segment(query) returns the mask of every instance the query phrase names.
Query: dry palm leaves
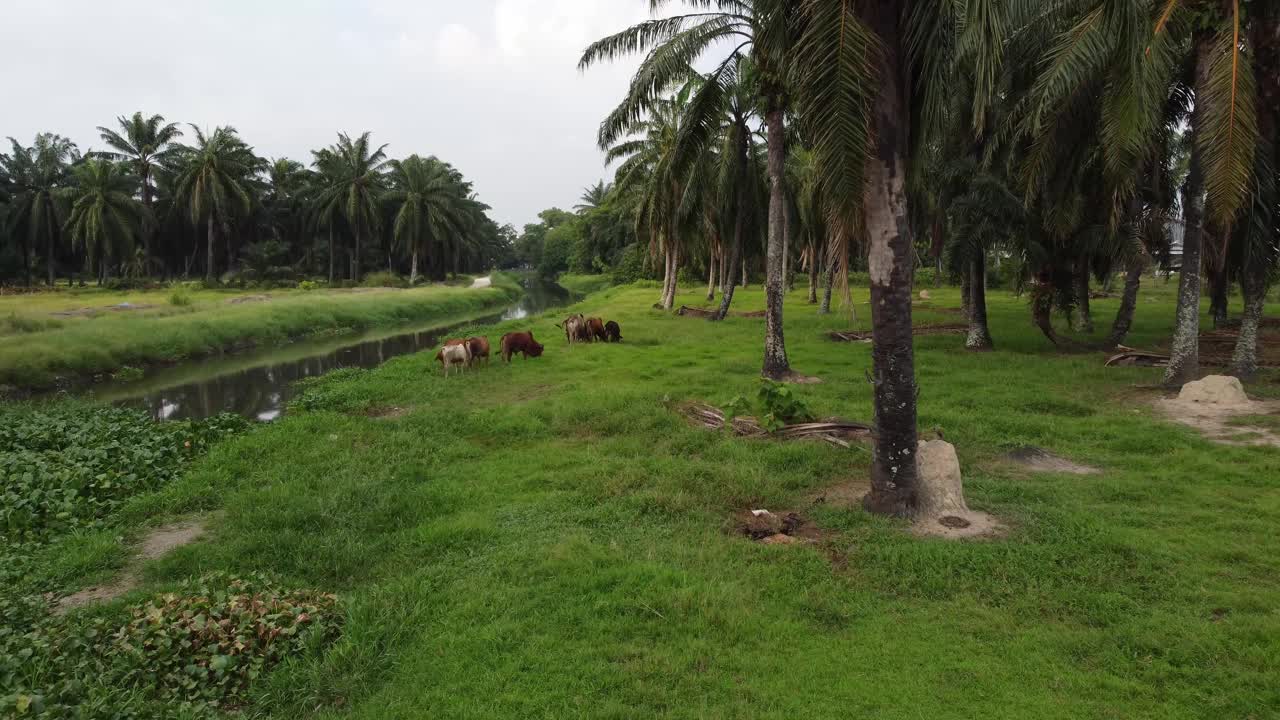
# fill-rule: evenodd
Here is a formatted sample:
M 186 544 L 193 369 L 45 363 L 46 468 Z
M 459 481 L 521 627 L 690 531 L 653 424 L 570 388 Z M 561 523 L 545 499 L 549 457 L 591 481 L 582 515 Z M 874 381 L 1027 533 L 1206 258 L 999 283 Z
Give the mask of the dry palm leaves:
M 732 419 L 732 427 L 736 435 L 747 437 L 771 437 L 783 439 L 796 439 L 811 438 L 818 439 L 846 448 L 850 446 L 849 440 L 869 436 L 872 428 L 866 424 L 835 418 L 826 421 L 801 423 L 786 425 L 775 432 L 770 432 L 753 417 L 739 416 Z M 722 429 L 725 424 L 725 415 L 719 408 L 703 403 L 690 403 L 683 407 L 682 412 L 694 423 L 712 429 Z
M 1139 366 L 1146 367 L 1164 367 L 1168 365 L 1169 355 L 1143 351 L 1121 345 L 1115 348 L 1121 352 L 1108 358 L 1104 366 L 1111 367 Z
M 676 315 L 703 318 L 712 318 L 716 313 L 716 311 L 682 305 L 676 312 Z M 756 318 L 761 318 L 765 317 L 765 311 L 737 312 L 732 311 L 728 314 L 733 317 Z
M 1202 364 L 1208 366 L 1226 366 L 1230 364 L 1238 338 L 1238 327 L 1229 326 L 1201 333 L 1199 340 L 1199 359 Z M 1280 367 L 1280 324 L 1277 319 L 1267 318 L 1260 324 L 1257 349 L 1257 360 L 1260 367 Z M 1142 350 L 1124 346 L 1116 346 L 1117 354 L 1108 357 L 1105 366 L 1112 367 L 1138 366 L 1145 367 L 1166 367 L 1169 361 L 1169 354 Z
M 930 325 L 922 325 L 913 327 L 912 336 L 942 334 L 962 334 L 967 333 L 969 327 L 965 324 L 932 324 Z M 868 342 L 872 340 L 872 331 L 831 331 L 828 336 L 833 340 L 847 342 Z

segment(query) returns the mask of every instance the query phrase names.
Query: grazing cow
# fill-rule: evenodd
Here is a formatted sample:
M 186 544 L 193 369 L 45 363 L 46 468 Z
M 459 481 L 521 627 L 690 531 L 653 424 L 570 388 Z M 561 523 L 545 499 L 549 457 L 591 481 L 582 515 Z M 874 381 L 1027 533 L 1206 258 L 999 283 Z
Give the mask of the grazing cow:
M 567 343 L 572 344 L 577 341 L 584 341 L 588 339 L 586 332 L 586 320 L 580 313 L 567 317 L 562 324 L 557 324 L 557 327 L 562 327 L 565 333 Z
M 620 327 L 617 322 L 611 320 L 604 324 L 604 333 L 606 342 L 616 343 L 621 341 L 622 337 L 620 333 Z
M 486 337 L 467 337 L 466 340 L 471 357 L 471 361 L 473 365 L 478 363 L 482 359 L 484 360 L 486 367 L 489 363 L 490 353 L 490 345 Z
M 588 335 L 591 341 L 605 341 L 606 339 L 604 324 L 601 318 L 589 318 L 586 320 Z
M 451 367 L 458 366 L 459 372 L 464 371 L 471 361 L 471 354 L 468 345 L 464 342 L 457 344 L 447 344 L 438 352 L 436 359 L 441 362 L 444 375 L 449 376 Z
M 513 355 L 517 353 L 522 353 L 526 359 L 541 356 L 544 347 L 536 341 L 531 332 L 506 333 L 502 338 L 500 345 L 502 359 L 509 364 Z

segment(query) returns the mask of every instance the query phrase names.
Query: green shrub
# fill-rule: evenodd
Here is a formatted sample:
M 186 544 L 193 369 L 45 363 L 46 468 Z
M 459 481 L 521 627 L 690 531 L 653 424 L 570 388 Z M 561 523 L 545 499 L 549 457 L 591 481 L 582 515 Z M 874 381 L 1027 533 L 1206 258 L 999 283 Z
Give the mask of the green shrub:
M 112 374 L 112 379 L 117 381 L 126 382 L 130 382 L 142 379 L 145 373 L 142 369 L 131 366 L 123 366 Z
M 627 246 L 623 251 L 616 265 L 611 272 L 613 284 L 618 285 L 631 283 L 648 277 L 645 261 L 645 249 L 636 243 Z
M 408 283 L 406 279 L 392 272 L 379 272 L 371 273 L 365 276 L 360 284 L 361 287 L 371 288 L 372 287 L 392 287 L 399 288 L 408 287 Z
M 168 299 L 170 305 L 177 307 L 185 307 L 191 305 L 193 301 L 190 292 L 184 287 L 177 287 L 171 293 Z
M 0 319 L 0 334 L 13 333 L 30 333 L 63 327 L 63 322 L 54 319 L 34 318 L 10 313 L 7 317 Z
M 319 288 L 321 286 L 315 281 L 309 280 L 305 280 L 298 283 L 298 289 L 305 291 L 313 291 Z
M 249 422 L 237 416 L 224 416 L 201 422 L 156 423 L 140 411 L 72 403 L 60 403 L 42 406 L 17 406 L 0 408 L 0 541 L 7 543 L 39 541 L 73 529 L 97 526 L 124 501 L 137 493 L 155 489 L 173 480 L 186 460 L 205 449 L 213 440 L 246 428 Z
M 762 379 L 757 394 L 755 409 L 759 416 L 759 423 L 770 432 L 775 432 L 789 424 L 812 420 L 812 413 L 804 403 L 795 395 L 789 386 Z M 732 418 L 744 415 L 752 410 L 752 404 L 743 396 L 736 396 L 723 404 L 726 418 L 725 428 L 732 428 Z
M 46 717 L 81 717 L 85 707 L 110 707 L 110 717 L 216 717 L 215 710 L 242 707 L 253 682 L 284 659 L 318 651 L 339 637 L 343 615 L 334 595 L 313 591 L 286 591 L 260 575 L 242 579 L 217 573 L 187 583 L 177 592 L 158 595 L 128 608 L 123 615 L 51 617 L 45 605 L 32 598 L 0 598 L 0 716 L 27 714 Z

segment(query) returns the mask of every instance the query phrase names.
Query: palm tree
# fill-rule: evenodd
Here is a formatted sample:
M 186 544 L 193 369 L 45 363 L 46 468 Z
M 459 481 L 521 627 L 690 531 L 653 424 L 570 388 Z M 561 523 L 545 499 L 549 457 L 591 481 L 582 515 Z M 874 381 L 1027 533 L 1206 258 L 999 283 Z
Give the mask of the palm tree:
M 100 278 L 105 277 L 112 258 L 121 259 L 132 247 L 148 210 L 133 197 L 138 182 L 127 174 L 120 165 L 103 158 L 90 158 L 75 168 L 73 172 L 76 184 L 73 190 L 71 208 L 64 228 L 73 244 L 84 252 L 87 271 L 94 272 L 94 258 L 100 258 Z
M 218 226 L 228 232 L 236 220 L 248 214 L 252 201 L 248 190 L 249 180 L 260 168 L 262 162 L 240 138 L 233 127 L 218 127 L 208 136 L 197 126 L 191 125 L 197 143 L 193 146 L 178 146 L 175 150 L 178 169 L 174 191 L 194 225 L 207 224 L 206 280 L 212 281 L 215 276 L 215 249 Z
M 600 208 L 605 202 L 610 192 L 612 186 L 601 180 L 594 185 L 584 189 L 580 199 L 580 203 L 574 206 L 574 210 L 580 215 L 584 215 L 593 210 Z
M 353 281 L 359 282 L 361 256 L 364 239 L 376 237 L 380 224 L 379 206 L 385 188 L 386 144 L 373 149 L 370 140 L 370 132 L 365 132 L 354 140 L 345 133 L 339 133 L 337 144 L 316 153 L 316 166 L 323 178 L 323 184 L 314 201 L 319 216 L 325 218 L 332 233 L 333 221 L 339 213 L 351 231 L 354 243 L 351 265 L 351 276 Z
M 140 112 L 136 112 L 129 118 L 117 117 L 119 132 L 103 126 L 97 128 L 103 141 L 115 151 L 102 154 L 112 159 L 128 162 L 140 183 L 142 202 L 150 217 L 154 217 L 153 195 L 153 177 L 155 166 L 164 164 L 170 160 L 170 152 L 175 142 L 182 134 L 176 123 L 166 123 L 164 117 L 158 114 L 146 117 Z M 145 261 L 149 264 L 151 257 L 151 245 L 154 229 L 149 227 L 143 234 L 143 249 Z
M 596 63 L 634 53 L 647 53 L 633 80 L 628 95 L 600 127 L 600 146 L 612 146 L 641 115 L 652 110 L 667 90 L 683 78 L 693 64 L 709 50 L 727 43 L 733 48 L 710 75 L 713 79 L 738 67 L 741 53 L 749 54 L 758 75 L 755 86 L 767 129 L 768 171 L 770 182 L 766 285 L 766 330 L 762 375 L 779 380 L 790 373 L 782 326 L 784 255 L 786 134 L 784 116 L 788 109 L 788 77 L 801 4 L 787 0 L 683 0 L 694 12 L 649 20 L 591 44 L 584 53 L 578 66 L 583 70 Z M 650 0 L 655 11 L 668 4 L 668 0 Z
M 404 159 L 390 161 L 389 181 L 390 189 L 382 198 L 393 212 L 392 233 L 395 244 L 411 249 L 411 264 L 410 285 L 417 281 L 420 254 L 427 256 L 429 264 L 432 253 L 438 251 L 443 255 L 446 239 L 451 235 L 462 236 L 471 224 L 470 201 L 464 195 L 450 168 L 435 158 L 423 158 L 415 154 Z M 443 256 L 436 262 L 443 266 Z
M 59 243 L 60 229 L 65 212 L 64 191 L 71 182 L 70 171 L 73 164 L 81 160 L 75 144 L 60 135 L 41 133 L 36 136 L 33 146 L 24 147 L 11 137 L 12 155 L 6 158 L 7 171 L 13 188 L 9 222 L 12 234 L 22 238 L 25 259 L 43 238 L 45 244 L 47 281 L 52 288 L 55 276 L 55 253 Z M 28 287 L 32 283 L 29 263 L 26 271 Z

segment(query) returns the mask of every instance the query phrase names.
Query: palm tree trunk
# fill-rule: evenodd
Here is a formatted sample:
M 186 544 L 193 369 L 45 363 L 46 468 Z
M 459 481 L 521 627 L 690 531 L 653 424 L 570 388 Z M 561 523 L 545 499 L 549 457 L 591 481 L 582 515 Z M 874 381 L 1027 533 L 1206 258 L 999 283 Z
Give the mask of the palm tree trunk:
M 747 260 L 744 251 L 741 263 L 741 284 L 743 288 L 748 287 L 748 280 L 749 280 L 747 264 Z
M 817 296 L 818 278 L 818 259 L 817 255 L 818 251 L 816 239 L 810 242 L 809 251 L 808 284 L 808 289 L 807 304 L 817 304 L 818 300 Z
M 918 501 L 917 434 L 917 388 L 915 380 L 911 297 L 914 254 L 907 204 L 906 185 L 910 109 L 907 103 L 904 58 L 900 28 L 901 10 L 895 0 L 878 0 L 866 6 L 870 28 L 878 34 L 883 47 L 878 91 L 871 110 L 875 141 L 867 164 L 866 221 L 873 329 L 874 443 L 870 490 L 862 504 L 869 512 L 898 516 L 913 516 Z
M 329 263 L 328 274 L 328 282 L 331 287 L 335 281 L 335 265 L 336 253 L 334 233 L 331 222 L 328 228 Z
M 711 319 L 719 321 L 726 317 L 732 302 L 735 291 L 736 279 L 733 269 L 739 264 L 745 226 L 745 208 L 740 204 L 736 211 L 734 234 L 732 250 L 726 262 L 722 258 L 722 271 L 724 267 L 731 268 L 725 279 L 720 306 Z M 740 202 L 745 194 L 740 188 L 738 195 Z
M 411 272 L 409 284 L 413 286 L 416 282 L 418 274 L 418 252 L 416 249 L 412 252 L 411 263 Z
M 1200 324 L 1201 261 L 1204 203 L 1204 177 L 1199 137 L 1203 124 L 1204 104 L 1198 104 L 1192 114 L 1192 143 L 1189 172 L 1184 189 L 1183 198 L 1185 230 L 1175 324 L 1169 363 L 1163 379 L 1164 386 L 1176 387 L 1196 378 L 1199 372 L 1198 340 Z M 1213 40 L 1209 32 L 1201 30 L 1195 34 L 1196 70 L 1196 96 L 1207 97 L 1208 77 L 1213 45 Z
M 211 213 L 207 221 L 207 234 L 206 281 L 212 282 L 214 278 L 215 229 L 215 222 Z
M 965 345 L 967 350 L 978 351 L 988 351 L 993 349 L 994 345 L 989 329 L 985 292 L 985 267 L 986 259 L 984 250 L 970 260 L 969 288 L 970 300 L 970 309 L 968 317 L 969 327 Z
M 51 288 L 55 285 L 55 248 L 56 240 L 55 229 L 56 221 L 50 207 L 46 223 L 46 232 L 47 240 L 46 251 L 47 273 L 47 284 Z
M 143 244 L 143 256 L 145 273 L 149 274 L 151 270 L 152 244 L 155 229 L 153 225 L 154 213 L 152 193 L 149 184 L 150 170 L 148 166 L 141 174 L 142 184 L 142 196 L 143 204 L 147 211 L 142 234 Z
M 768 138 L 768 168 L 770 179 L 770 198 L 768 228 L 766 276 L 766 305 L 764 354 L 762 372 L 764 377 L 776 380 L 783 379 L 790 371 L 783 330 L 783 311 L 786 239 L 785 178 L 785 131 L 782 108 L 773 108 L 766 115 Z
M 713 247 L 709 253 L 708 268 L 708 281 L 706 298 L 709 302 L 714 300 L 715 290 L 716 268 L 716 253 Z
M 972 273 L 963 273 L 961 279 L 961 306 L 962 314 L 967 320 L 971 317 L 972 311 L 972 294 L 971 290 L 972 282 Z
M 1126 272 L 1125 284 L 1119 308 L 1106 344 L 1107 348 L 1114 348 L 1123 343 L 1131 327 L 1135 313 L 1139 288 L 1146 263 L 1141 259 L 1134 259 L 1130 264 Z
M 1225 263 L 1220 260 L 1210 260 L 1210 267 L 1208 271 L 1210 288 L 1210 311 L 1214 329 L 1220 329 L 1227 324 L 1229 313 L 1229 277 Z
M 1094 326 L 1090 306 L 1090 263 L 1088 257 L 1084 257 L 1079 260 L 1074 279 L 1076 288 L 1075 293 L 1077 300 L 1077 318 L 1076 329 L 1080 332 L 1090 334 L 1094 332 Z
M 351 260 L 351 276 L 353 283 L 358 285 L 360 281 L 360 269 L 362 245 L 362 230 L 357 222 L 355 236 L 354 251 Z
M 837 269 L 837 263 L 831 262 L 824 284 L 824 288 L 822 301 L 818 311 L 819 316 L 831 313 L 831 303 L 833 291 L 834 281 Z
M 1230 374 L 1242 379 L 1252 378 L 1258 370 L 1257 353 L 1258 328 L 1262 317 L 1266 298 L 1267 284 L 1264 277 L 1265 269 L 1261 271 L 1248 272 L 1241 281 L 1244 298 L 1244 307 L 1239 332 L 1230 367 Z

